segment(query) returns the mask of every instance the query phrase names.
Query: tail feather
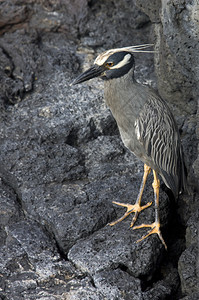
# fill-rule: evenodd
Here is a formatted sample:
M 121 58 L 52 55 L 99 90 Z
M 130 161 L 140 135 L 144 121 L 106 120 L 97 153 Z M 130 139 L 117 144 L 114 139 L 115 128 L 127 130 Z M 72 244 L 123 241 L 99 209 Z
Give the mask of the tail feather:
M 179 170 L 178 176 L 179 178 L 179 191 L 177 192 L 182 193 L 184 191 L 188 191 L 187 180 L 187 170 L 184 160 L 184 156 L 182 146 L 180 149 L 179 166 L 178 170 Z
M 175 197 L 176 198 L 177 198 L 179 193 L 178 180 L 178 176 L 176 175 L 168 174 L 166 171 L 162 170 L 161 169 L 161 173 L 160 173 L 162 177 L 164 182 L 169 189 L 171 189 L 172 192 Z
M 163 170 L 161 170 L 161 173 L 160 173 L 164 181 L 168 188 L 170 188 L 176 198 L 177 198 L 179 194 L 183 192 L 183 191 L 188 192 L 187 179 L 187 170 L 184 161 L 184 157 L 182 147 L 180 147 L 179 155 L 178 159 L 177 174 L 170 174 L 167 172 Z

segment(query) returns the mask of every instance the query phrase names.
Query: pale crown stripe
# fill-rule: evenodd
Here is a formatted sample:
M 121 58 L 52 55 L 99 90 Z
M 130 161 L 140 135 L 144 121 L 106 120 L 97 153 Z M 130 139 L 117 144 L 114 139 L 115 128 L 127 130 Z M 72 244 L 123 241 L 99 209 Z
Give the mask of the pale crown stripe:
M 110 49 L 112 50 L 109 50 L 101 54 L 95 59 L 94 64 L 96 64 L 100 66 L 103 65 L 109 56 L 114 53 L 114 50 Z
M 96 64 L 100 66 L 103 65 L 108 58 L 109 57 L 116 52 L 113 50 L 109 50 L 105 52 L 98 56 L 94 62 L 94 64 Z M 131 56 L 130 54 L 126 54 L 123 60 L 115 66 L 111 67 L 110 68 L 110 69 L 114 69 L 119 68 L 126 64 L 129 60 Z

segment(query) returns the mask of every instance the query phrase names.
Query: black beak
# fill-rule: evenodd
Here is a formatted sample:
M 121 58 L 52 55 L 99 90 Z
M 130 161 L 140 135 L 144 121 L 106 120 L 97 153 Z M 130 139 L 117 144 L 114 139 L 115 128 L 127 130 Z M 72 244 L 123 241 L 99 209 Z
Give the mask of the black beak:
M 94 65 L 92 67 L 83 73 L 78 76 L 70 85 L 73 85 L 81 83 L 88 80 L 99 76 L 103 73 L 105 69 L 102 66 Z

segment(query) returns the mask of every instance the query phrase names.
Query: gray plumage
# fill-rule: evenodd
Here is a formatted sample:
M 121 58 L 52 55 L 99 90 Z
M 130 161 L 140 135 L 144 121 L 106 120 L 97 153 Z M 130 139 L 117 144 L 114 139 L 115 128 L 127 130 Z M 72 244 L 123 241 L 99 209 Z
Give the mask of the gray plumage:
M 143 51 L 148 45 L 135 46 L 108 50 L 98 56 L 95 61 L 93 66 L 75 79 L 74 84 L 80 83 L 95 77 L 100 77 L 105 81 L 104 88 L 105 101 L 111 110 L 119 129 L 122 140 L 125 146 L 137 156 L 144 164 L 144 173 L 138 196 L 135 204 L 122 203 L 113 201 L 113 203 L 126 208 L 125 214 L 117 220 L 110 223 L 111 227 L 126 218 L 129 214 L 134 213 L 130 227 L 134 229 L 147 228 L 152 228 L 145 236 L 138 240 L 138 242 L 155 233 L 158 235 L 166 250 L 167 247 L 160 230 L 159 203 L 159 194 L 160 182 L 158 176 L 160 174 L 164 182 L 172 191 L 176 198 L 181 191 L 186 190 L 186 174 L 184 165 L 182 148 L 179 134 L 177 126 L 173 116 L 168 106 L 152 88 L 137 83 L 134 78 L 134 59 L 133 52 Z M 134 226 L 139 213 L 144 209 L 150 206 L 152 201 L 142 206 L 141 201 L 146 181 L 152 168 L 154 179 L 152 186 L 154 191 L 155 209 L 155 221 L 151 224 L 143 224 Z
M 147 86 L 139 84 L 134 80 L 133 73 L 133 68 L 127 74 L 121 77 L 105 81 L 105 101 L 110 108 L 116 121 L 124 144 L 131 151 L 146 164 L 161 175 L 166 185 L 172 190 L 173 194 L 177 197 L 178 193 L 186 188 L 186 180 L 181 143 L 177 126 L 173 116 L 168 106 L 153 89 Z

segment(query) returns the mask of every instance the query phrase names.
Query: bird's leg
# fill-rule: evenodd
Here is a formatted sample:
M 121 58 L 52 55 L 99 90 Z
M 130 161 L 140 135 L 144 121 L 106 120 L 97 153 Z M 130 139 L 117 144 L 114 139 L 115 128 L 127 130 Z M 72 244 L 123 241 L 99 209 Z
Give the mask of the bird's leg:
M 153 202 L 148 202 L 146 205 L 142 206 L 141 207 L 141 202 L 142 196 L 147 179 L 148 176 L 151 170 L 152 169 L 145 164 L 144 167 L 144 173 L 138 196 L 135 204 L 134 205 L 130 204 L 127 204 L 113 201 L 113 203 L 127 208 L 127 210 L 125 214 L 122 217 L 115 221 L 108 224 L 112 226 L 116 224 L 124 219 L 132 213 L 134 212 L 135 214 L 132 220 L 130 227 L 132 227 L 136 221 L 139 213 L 140 212 L 151 205 L 152 203 Z
M 151 224 L 144 224 L 137 226 L 136 226 L 132 229 L 138 229 L 148 227 L 152 228 L 147 234 L 137 241 L 138 242 L 142 241 L 150 235 L 155 233 L 158 234 L 159 237 L 165 248 L 166 250 L 167 248 L 166 244 L 162 236 L 160 229 L 160 225 L 159 208 L 159 194 L 160 182 L 157 175 L 156 171 L 153 170 L 153 172 L 154 180 L 152 185 L 154 190 L 155 204 L 155 222 Z

